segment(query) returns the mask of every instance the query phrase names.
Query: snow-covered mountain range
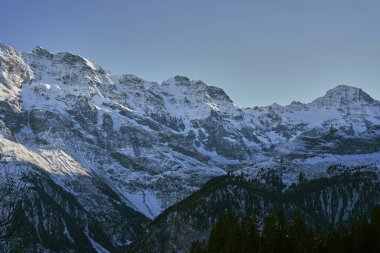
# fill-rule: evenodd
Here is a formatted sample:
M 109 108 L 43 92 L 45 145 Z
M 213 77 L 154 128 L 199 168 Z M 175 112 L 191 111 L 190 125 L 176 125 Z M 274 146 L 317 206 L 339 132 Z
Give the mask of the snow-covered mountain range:
M 357 165 L 369 165 L 375 170 L 380 169 L 380 102 L 376 100 L 359 88 L 341 85 L 327 91 L 326 95 L 306 104 L 294 102 L 286 106 L 275 104 L 265 107 L 243 108 L 236 105 L 222 89 L 182 76 L 175 76 L 160 84 L 146 81 L 134 75 L 113 75 L 95 63 L 83 57 L 65 52 L 55 54 L 38 46 L 29 53 L 22 53 L 4 44 L 0 44 L 0 147 L 2 164 L 16 176 L 26 172 L 32 172 L 31 189 L 41 189 L 58 205 L 70 205 L 63 200 L 70 196 L 76 209 L 81 210 L 82 228 L 84 234 L 97 251 L 121 247 L 131 242 L 142 227 L 168 207 L 181 200 L 199 188 L 210 179 L 230 172 L 258 178 L 268 169 L 279 169 L 284 183 L 289 186 L 296 181 L 301 171 L 309 179 L 327 176 L 326 169 L 330 164 Z M 40 238 L 42 248 L 46 247 L 37 224 L 43 220 L 54 221 L 44 210 L 47 201 L 39 199 L 38 208 L 31 204 L 28 217 L 35 226 L 36 238 Z M 75 241 L 67 225 L 68 220 L 62 219 L 62 235 Z M 94 231 L 100 231 L 108 237 L 107 242 L 100 243 L 95 237 L 100 238 Z M 29 199 L 37 199 L 42 195 L 35 190 Z M 40 221 L 34 217 L 36 209 L 40 210 Z M 100 227 L 92 230 L 87 225 L 93 223 Z M 61 215 L 71 211 L 54 209 Z M 47 232 L 50 227 L 46 223 L 44 228 Z

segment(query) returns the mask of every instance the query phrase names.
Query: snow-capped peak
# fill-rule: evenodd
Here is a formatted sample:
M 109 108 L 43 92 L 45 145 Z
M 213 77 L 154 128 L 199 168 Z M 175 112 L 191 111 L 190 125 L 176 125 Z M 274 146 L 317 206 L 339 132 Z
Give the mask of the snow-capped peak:
M 32 55 L 33 54 L 40 57 L 45 57 L 49 59 L 53 59 L 54 55 L 53 53 L 46 49 L 40 46 L 36 46 L 32 51 Z
M 354 103 L 358 103 L 369 104 L 375 101 L 372 97 L 359 88 L 354 87 L 345 85 L 340 85 L 330 90 L 322 97 L 318 98 L 311 103 L 314 105 L 323 106 L 344 105 L 348 105 Z
M 183 87 L 190 86 L 205 86 L 205 85 L 202 81 L 196 80 L 191 80 L 187 77 L 178 75 L 173 77 L 172 77 L 162 83 L 163 86 L 185 86 Z
M 380 104 L 360 89 L 347 86 L 339 86 L 331 90 L 324 96 L 309 104 L 293 102 L 288 106 L 273 104 L 269 107 L 243 108 L 236 106 L 222 89 L 182 76 L 175 76 L 160 84 L 148 81 L 134 75 L 112 75 L 94 63 L 81 56 L 69 53 L 52 53 L 38 46 L 30 53 L 21 53 L 10 47 L 0 44 L 0 153 L 4 159 L 7 155 L 15 161 L 11 166 L 29 163 L 69 194 L 70 199 L 75 198 L 75 204 L 96 220 L 117 245 L 135 238 L 136 231 L 145 228 L 136 226 L 139 212 L 144 221 L 157 215 L 164 209 L 187 196 L 213 177 L 234 171 L 238 173 L 243 172 L 254 178 L 267 168 L 281 168 L 281 176 L 285 185 L 292 185 L 301 170 L 309 178 L 324 177 L 327 165 L 337 163 L 350 165 L 371 164 L 379 169 L 380 131 Z M 54 198 L 66 214 L 66 202 L 61 202 L 60 194 Z M 49 182 L 45 191 L 55 195 Z M 38 225 L 41 220 L 31 220 L 33 225 Z M 83 231 L 87 233 L 89 226 L 84 223 Z M 128 212 L 127 207 L 138 212 Z M 51 217 L 61 217 L 60 212 Z
M 199 80 L 191 80 L 187 77 L 183 76 L 177 76 L 179 75 L 172 77 L 162 83 L 161 86 L 166 87 L 172 87 L 169 89 L 177 89 L 174 87 L 183 87 L 183 89 L 181 88 L 179 89 L 188 91 L 192 91 L 195 93 L 192 95 L 196 95 L 196 92 L 202 91 L 206 96 L 213 100 L 225 101 L 229 103 L 233 103 L 229 96 L 225 93 L 223 89 L 217 87 L 206 85 L 203 81 Z

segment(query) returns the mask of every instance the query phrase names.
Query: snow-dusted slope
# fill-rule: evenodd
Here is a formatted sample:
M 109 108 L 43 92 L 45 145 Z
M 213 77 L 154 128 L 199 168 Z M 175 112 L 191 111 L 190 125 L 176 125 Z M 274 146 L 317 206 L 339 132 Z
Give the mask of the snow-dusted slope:
M 55 54 L 38 46 L 30 53 L 21 53 L 5 45 L 0 45 L 0 125 L 4 146 L 14 143 L 34 155 L 24 158 L 32 164 L 36 161 L 45 165 L 38 165 L 55 183 L 74 196 L 85 210 L 97 210 L 98 203 L 92 202 L 88 196 L 103 194 L 91 185 L 95 179 L 119 198 L 122 203 L 152 219 L 164 209 L 182 199 L 203 185 L 208 179 L 233 171 L 257 175 L 264 168 L 287 167 L 282 173 L 285 182 L 291 184 L 302 169 L 308 177 L 317 177 L 323 175 L 328 164 L 336 163 L 357 164 L 372 164 L 379 167 L 380 147 L 380 103 L 360 89 L 347 86 L 339 86 L 327 92 L 325 96 L 307 104 L 295 102 L 287 106 L 274 105 L 267 107 L 241 108 L 234 104 L 222 89 L 180 76 L 171 78 L 161 84 L 146 81 L 134 75 L 115 76 L 88 59 L 65 52 Z M 84 194 L 78 194 L 76 185 L 83 185 Z M 102 220 L 102 208 L 96 215 Z

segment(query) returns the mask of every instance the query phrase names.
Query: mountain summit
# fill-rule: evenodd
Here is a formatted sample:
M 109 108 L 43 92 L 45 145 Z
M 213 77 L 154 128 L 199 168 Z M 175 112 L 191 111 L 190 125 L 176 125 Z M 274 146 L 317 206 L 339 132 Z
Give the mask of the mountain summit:
M 176 76 L 160 84 L 148 81 L 133 75 L 114 76 L 86 58 L 69 53 L 53 53 L 38 47 L 31 53 L 21 53 L 7 46 L 0 45 L 0 143 L 1 159 L 8 170 L 30 174 L 28 198 L 29 203 L 39 203 L 25 206 L 25 213 L 30 225 L 30 242 L 38 242 L 39 248 L 32 248 L 31 252 L 47 251 L 53 242 L 67 241 L 65 251 L 74 251 L 75 242 L 85 238 L 84 247 L 98 247 L 100 252 L 116 252 L 132 241 L 148 222 L 158 216 L 162 211 L 193 193 L 212 178 L 230 173 L 242 174 L 265 181 L 265 171 L 272 169 L 282 170 L 277 178 L 287 187 L 296 182 L 301 171 L 308 180 L 328 175 L 327 166 L 338 163 L 347 165 L 370 164 L 375 168 L 379 168 L 380 142 L 380 104 L 360 89 L 347 86 L 339 86 L 329 91 L 322 97 L 309 104 L 294 103 L 288 106 L 275 105 L 266 107 L 239 108 L 222 89 L 182 76 Z
M 368 94 L 361 89 L 355 87 L 344 85 L 340 85 L 328 91 L 324 96 L 313 101 L 313 103 L 322 106 L 346 105 L 349 105 L 355 103 L 370 104 L 376 101 Z

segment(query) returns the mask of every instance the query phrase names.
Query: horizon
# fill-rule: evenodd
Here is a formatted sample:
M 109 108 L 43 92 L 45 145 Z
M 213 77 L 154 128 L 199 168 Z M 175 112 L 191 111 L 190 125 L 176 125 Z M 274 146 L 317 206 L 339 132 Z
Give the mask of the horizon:
M 380 253 L 380 31 L 380 0 L 334 0 L 305 1 L 299 0 L 142 0 L 89 0 L 85 1 L 17 0 L 1 0 L 0 13 L 0 105 L 0 252 L 127 252 L 132 253 L 165 252 L 220 253 L 318 252 Z
M 269 104 L 263 105 L 254 105 L 242 106 L 237 103 L 236 102 L 233 98 L 231 98 L 229 94 L 222 88 L 226 93 L 232 100 L 234 104 L 241 108 L 252 108 L 256 106 L 263 107 L 267 107 L 276 104 L 283 106 L 285 106 L 289 105 L 293 102 L 300 102 L 303 104 L 308 104 L 312 102 L 316 99 L 324 96 L 327 92 L 336 88 L 340 86 L 344 86 L 348 87 L 362 90 L 375 100 L 379 101 L 378 99 L 371 94 L 365 90 L 357 86 L 342 84 L 338 84 L 334 86 L 325 90 L 323 94 L 314 98 L 310 101 L 305 101 L 293 100 L 291 101 L 287 104 L 281 104 L 275 101 Z M 160 85 L 165 81 L 176 76 L 182 76 L 180 75 L 171 76 L 161 81 L 152 80 L 148 80 L 146 79 L 142 76 L 136 75 L 132 73 L 113 73 L 112 70 L 106 69 L 104 70 L 108 71 L 111 75 L 111 76 L 126 75 L 134 75 L 148 82 L 155 82 L 159 84 Z M 29 51 L 25 52 L 19 51 L 22 53 L 32 53 L 32 50 L 36 48 L 39 47 L 48 51 L 51 53 L 55 54 L 62 53 L 67 53 L 74 54 L 74 53 L 66 51 L 57 52 L 53 52 L 47 48 L 42 46 L 43 45 L 36 45 L 33 49 Z M 90 58 L 80 54 L 75 54 L 88 60 L 96 64 L 104 69 L 101 65 L 94 61 Z M 199 79 L 193 79 L 192 77 L 188 76 L 183 76 L 188 78 L 191 80 L 200 81 L 204 82 L 207 86 L 214 86 L 220 88 L 219 86 L 211 85 Z M 14 48 L 10 45 L 0 42 L 0 44 L 3 44 L 9 47 Z M 15 48 L 14 49 L 18 50 L 19 49 Z
M 340 0 L 311 2 L 288 1 L 284 3 L 276 1 L 265 2 L 240 0 L 232 3 L 226 0 L 205 2 L 196 0 L 189 3 L 182 1 L 167 0 L 158 3 L 154 1 L 107 1 L 95 0 L 90 3 L 70 1 L 63 2 L 14 0 L 5 2 L 0 11 L 0 21 L 4 24 L 9 24 L 7 29 L 0 30 L 0 37 L 3 42 L 21 51 L 29 51 L 36 46 L 40 45 L 54 52 L 66 51 L 85 56 L 115 74 L 133 74 L 152 81 L 161 82 L 172 76 L 183 75 L 195 80 L 201 80 L 210 85 L 222 88 L 236 104 L 242 107 L 265 106 L 275 103 L 286 105 L 293 101 L 310 102 L 317 97 L 323 96 L 326 91 L 341 84 L 361 88 L 375 98 L 380 98 L 380 74 L 376 67 L 380 65 L 380 33 L 378 33 L 380 3 L 375 1 L 358 2 L 353 0 L 345 1 Z M 23 19 L 14 19 L 14 13 L 18 14 Z

